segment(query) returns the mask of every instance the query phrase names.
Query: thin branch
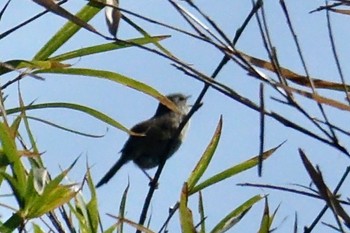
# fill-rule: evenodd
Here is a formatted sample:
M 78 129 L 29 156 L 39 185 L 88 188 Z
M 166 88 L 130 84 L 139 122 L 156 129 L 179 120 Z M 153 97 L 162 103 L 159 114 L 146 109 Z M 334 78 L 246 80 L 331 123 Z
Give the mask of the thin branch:
M 0 12 L 0 22 L 1 20 L 3 15 L 9 5 L 9 4 L 11 1 L 12 0 L 8 0 L 4 7 L 3 8 Z
M 328 205 L 325 205 L 309 227 L 305 227 L 305 229 L 304 233 L 310 233 L 318 223 L 321 219 L 328 208 Z M 341 187 L 345 181 L 347 177 L 348 176 L 350 171 L 350 167 L 347 167 L 342 177 L 338 183 L 338 184 L 333 192 L 333 195 L 337 195 L 338 192 Z M 340 202 L 341 204 L 343 202 L 341 200 Z M 349 204 L 347 203 L 343 203 L 344 204 Z
M 312 193 L 304 191 L 294 189 L 278 186 L 267 184 L 246 183 L 245 183 L 239 183 L 238 186 L 249 187 L 266 188 L 281 191 L 293 193 L 309 197 L 318 199 L 323 200 L 323 198 L 319 195 Z M 350 205 L 349 201 L 339 200 L 339 202 L 346 205 Z
M 198 27 L 197 25 L 198 25 L 202 28 L 208 29 L 202 24 L 200 24 L 198 20 L 193 18 L 195 17 L 192 15 L 184 9 L 177 3 L 171 0 L 168 0 L 175 9 L 186 21 L 197 33 L 201 37 L 209 40 L 209 37 L 207 36 L 203 33 L 201 31 Z M 193 20 L 194 22 L 194 23 L 192 22 Z
M 231 44 L 231 42 L 227 35 L 220 29 L 214 21 L 199 8 L 193 1 L 187 0 L 185 1 L 192 7 L 209 22 L 209 23 L 218 33 L 224 40 L 226 44 Z M 215 38 L 219 41 L 222 41 L 216 37 L 213 33 L 208 30 L 207 31 L 211 36 Z M 222 44 L 224 44 L 223 42 Z
M 344 91 L 348 102 L 350 105 L 350 97 L 348 94 L 348 93 L 350 90 L 348 90 L 345 79 L 340 63 L 339 58 L 337 52 L 336 46 L 333 34 L 332 26 L 330 16 L 329 10 L 326 10 L 326 14 L 327 24 L 328 34 L 331 45 L 333 55 L 336 65 L 339 75 L 344 86 Z M 326 6 L 328 6 L 328 2 L 326 0 Z
M 0 34 L 0 40 L 17 30 L 22 27 L 28 24 L 44 15 L 49 12 L 51 12 L 48 10 L 44 10 L 44 11 L 34 16 L 14 27 Z M 60 2 L 56 4 L 61 5 L 67 2 L 69 0 L 63 0 Z
M 260 85 L 260 93 L 259 91 L 260 97 L 260 109 L 261 107 L 260 114 L 260 142 L 259 157 L 258 170 L 258 174 L 261 178 L 262 175 L 263 159 L 264 146 L 265 138 L 265 113 L 264 115 L 265 110 L 264 91 L 264 85 L 262 82 Z
M 270 38 L 265 16 L 264 12 L 264 8 L 262 8 L 262 23 L 257 14 L 257 18 L 259 26 L 266 50 L 267 51 L 271 61 L 271 64 L 274 66 L 275 72 L 279 79 L 281 83 L 288 87 L 287 80 L 280 74 L 278 62 L 277 57 Z M 331 134 L 321 127 L 321 125 L 317 123 L 311 115 L 297 103 L 291 92 L 285 90 L 288 96 L 285 96 L 291 104 L 294 107 L 304 115 L 313 124 L 321 131 L 330 139 L 331 139 L 334 145 L 339 148 L 342 147 L 339 142 L 334 131 L 330 126 L 330 122 L 327 125 L 331 133 Z M 326 114 L 321 104 L 317 102 L 317 106 L 318 106 L 325 120 L 325 122 L 329 122 Z M 307 76 L 310 83 L 313 91 L 315 92 L 315 88 L 314 88 L 312 79 L 308 76 Z M 288 17 L 288 13 L 286 13 Z M 294 30 L 291 31 L 294 32 Z M 291 25 L 290 26 L 292 29 Z

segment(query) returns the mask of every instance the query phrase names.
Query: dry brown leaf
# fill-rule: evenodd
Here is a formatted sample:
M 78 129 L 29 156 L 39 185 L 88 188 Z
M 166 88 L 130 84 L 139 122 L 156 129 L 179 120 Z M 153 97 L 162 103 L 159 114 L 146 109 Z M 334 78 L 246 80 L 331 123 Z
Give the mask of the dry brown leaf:
M 280 74 L 284 77 L 292 82 L 302 86 L 311 87 L 311 85 L 308 77 L 303 75 L 298 74 L 286 68 L 280 66 L 279 69 Z M 255 57 L 253 57 L 244 53 L 239 51 L 234 51 L 234 55 L 242 57 L 248 61 L 253 65 L 263 69 L 268 70 L 275 73 L 275 69 L 272 63 Z M 344 91 L 344 84 L 340 83 L 331 82 L 319 79 L 312 78 L 310 77 L 312 80 L 315 88 L 329 89 L 331 90 Z M 346 85 L 346 89 L 350 91 L 350 85 Z
M 293 92 L 301 95 L 310 99 L 312 99 L 319 103 L 324 104 L 337 108 L 341 110 L 350 111 L 350 106 L 346 104 L 340 102 L 326 97 L 321 96 L 315 93 L 312 93 L 298 89 L 278 84 L 276 85 L 284 89 L 289 92 Z

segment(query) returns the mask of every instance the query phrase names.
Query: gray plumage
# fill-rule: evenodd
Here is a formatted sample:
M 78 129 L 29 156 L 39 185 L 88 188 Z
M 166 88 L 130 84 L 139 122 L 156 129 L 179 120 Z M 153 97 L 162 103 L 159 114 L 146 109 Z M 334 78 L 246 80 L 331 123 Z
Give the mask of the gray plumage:
M 187 130 L 188 124 L 186 125 L 177 138 L 173 138 L 181 122 L 188 112 L 189 108 L 186 102 L 189 97 L 179 93 L 167 95 L 168 99 L 175 103 L 179 111 L 180 112 L 175 112 L 167 108 L 167 107 L 160 103 L 153 117 L 145 121 L 139 123 L 132 127 L 131 131 L 144 134 L 146 136 L 130 136 L 126 142 L 121 152 L 122 153 L 120 158 L 98 183 L 95 187 L 99 187 L 109 181 L 123 165 L 132 160 L 136 165 L 142 169 L 148 169 L 153 168 L 159 165 L 163 158 L 168 159 L 177 151 L 181 144 Z M 169 151 L 168 144 L 173 140 L 170 150 Z

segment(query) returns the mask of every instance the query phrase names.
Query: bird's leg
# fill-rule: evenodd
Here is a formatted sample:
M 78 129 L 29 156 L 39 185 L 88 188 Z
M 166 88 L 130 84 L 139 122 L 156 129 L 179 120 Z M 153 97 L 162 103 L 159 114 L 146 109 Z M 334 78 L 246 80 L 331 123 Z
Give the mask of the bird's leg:
M 149 185 L 150 187 L 154 186 L 155 188 L 156 189 L 157 189 L 159 184 L 157 183 L 159 182 L 155 183 L 154 182 L 154 181 L 152 177 L 145 171 L 146 170 L 141 168 L 141 170 L 148 178 L 150 180 Z

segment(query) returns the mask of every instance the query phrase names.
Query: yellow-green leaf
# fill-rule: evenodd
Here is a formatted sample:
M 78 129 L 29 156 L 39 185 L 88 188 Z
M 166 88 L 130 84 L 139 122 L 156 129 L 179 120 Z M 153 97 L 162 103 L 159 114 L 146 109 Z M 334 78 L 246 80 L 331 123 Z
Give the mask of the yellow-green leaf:
M 256 156 L 252 158 L 232 167 L 221 172 L 209 178 L 196 186 L 191 190 L 190 191 L 190 195 L 203 189 L 214 184 L 229 178 L 235 175 L 251 168 L 255 166 L 259 163 L 259 156 Z M 262 156 L 264 160 L 271 156 L 282 144 L 280 144 L 280 145 L 276 147 L 264 152 Z
M 256 195 L 246 201 L 242 204 L 236 208 L 222 219 L 213 229 L 211 232 L 212 233 L 225 232 L 231 228 L 242 219 L 243 216 L 249 211 L 251 207 L 263 198 L 262 196 L 258 195 Z
M 218 143 L 220 139 L 222 127 L 222 116 L 221 116 L 218 124 L 214 134 L 209 144 L 206 149 L 201 158 L 192 172 L 190 176 L 187 181 L 190 192 L 200 179 L 207 168 L 212 158 L 217 147 Z
M 189 209 L 187 205 L 188 201 L 188 187 L 186 182 L 183 186 L 180 198 L 179 211 L 180 218 L 180 222 L 182 233 L 195 233 L 196 231 L 194 226 L 192 213 L 190 209 Z
M 53 108 L 63 108 L 70 109 L 82 112 L 87 114 L 108 124 L 112 126 L 130 134 L 132 134 L 133 133 L 121 124 L 110 117 L 96 110 L 82 105 L 70 103 L 59 102 L 57 103 L 47 103 L 24 106 L 23 108 L 26 110 L 42 109 Z M 11 114 L 19 112 L 23 109 L 21 108 L 12 108 L 14 109 L 9 109 L 7 110 L 7 114 Z
M 81 58 L 81 57 L 100 53 L 109 51 L 113 51 L 113 50 L 126 48 L 137 45 L 142 45 L 150 43 L 154 43 L 169 37 L 164 35 L 163 36 L 145 37 L 137 38 L 124 41 L 119 40 L 114 42 L 97 45 L 76 50 L 72 51 L 52 57 L 48 58 L 52 61 L 61 61 L 70 59 L 75 58 Z
M 41 48 L 39 52 L 35 55 L 33 60 L 45 60 L 65 43 L 79 30 L 81 29 L 81 27 L 70 21 L 69 21 Z M 95 16 L 103 7 L 101 4 L 94 3 L 89 1 L 75 16 L 86 22 L 87 22 Z
M 141 82 L 134 79 L 129 78 L 123 75 L 109 71 L 101 70 L 90 69 L 80 68 L 67 68 L 65 69 L 48 69 L 35 71 L 35 73 L 49 73 L 73 75 L 82 76 L 87 76 L 100 78 L 112 81 L 142 92 L 151 96 L 155 98 L 170 109 L 174 111 L 178 111 L 176 105 L 155 89 L 147 84 Z

